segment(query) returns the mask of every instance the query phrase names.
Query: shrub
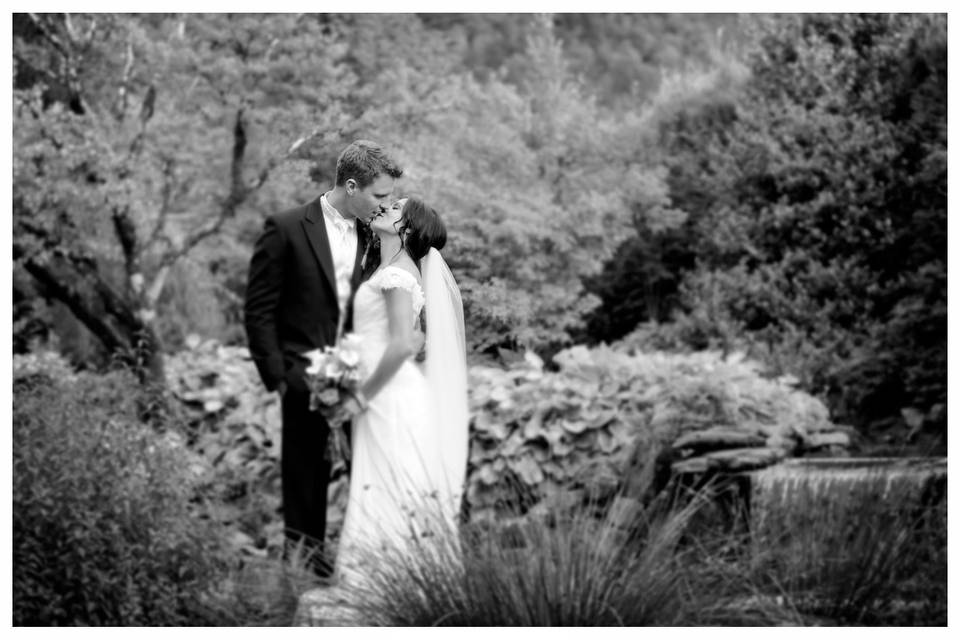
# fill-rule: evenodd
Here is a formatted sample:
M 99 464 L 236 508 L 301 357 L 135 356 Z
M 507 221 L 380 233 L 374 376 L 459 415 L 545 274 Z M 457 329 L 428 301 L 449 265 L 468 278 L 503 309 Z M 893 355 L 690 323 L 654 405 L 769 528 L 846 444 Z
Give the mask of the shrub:
M 546 371 L 534 355 L 508 369 L 474 366 L 470 370 L 472 427 L 468 496 L 472 518 L 493 519 L 500 510 L 544 508 L 610 498 L 626 484 L 634 497 L 650 498 L 658 470 L 658 457 L 681 434 L 715 426 L 729 426 L 763 434 L 768 441 L 788 450 L 810 434 L 834 428 L 821 401 L 795 388 L 789 379 L 769 379 L 762 376 L 757 365 L 734 354 L 727 357 L 715 352 L 680 354 L 627 352 L 603 346 L 592 349 L 576 346 L 555 356 L 560 371 Z
M 253 552 L 279 551 L 282 544 L 282 519 L 280 513 L 280 469 L 279 465 L 281 421 L 278 397 L 263 387 L 246 348 L 226 346 L 215 340 L 202 340 L 193 334 L 187 338 L 187 348 L 168 357 L 166 365 L 167 384 L 174 397 L 180 401 L 185 419 L 189 447 L 210 465 L 207 487 L 214 498 L 216 509 L 214 516 L 220 523 L 234 528 L 248 539 L 247 550 Z
M 121 371 L 104 376 L 58 372 L 56 365 L 44 367 L 40 358 L 15 361 L 13 428 L 13 615 L 15 625 L 162 625 L 209 624 L 213 621 L 202 605 L 205 593 L 225 568 L 225 547 L 217 530 L 197 516 L 191 504 L 199 468 L 173 429 L 162 436 L 136 421 L 137 382 L 133 376 Z
M 187 348 L 168 357 L 166 364 L 167 385 L 183 409 L 189 449 L 203 458 L 210 468 L 205 485 L 214 499 L 215 511 L 212 515 L 218 522 L 232 529 L 234 538 L 243 552 L 253 556 L 279 555 L 283 545 L 280 466 L 281 424 L 280 405 L 277 394 L 267 391 L 262 384 L 245 347 L 223 345 L 218 340 L 203 340 L 192 334 L 186 341 Z M 346 477 L 342 474 L 331 483 L 328 513 L 328 535 L 336 539 L 346 505 Z

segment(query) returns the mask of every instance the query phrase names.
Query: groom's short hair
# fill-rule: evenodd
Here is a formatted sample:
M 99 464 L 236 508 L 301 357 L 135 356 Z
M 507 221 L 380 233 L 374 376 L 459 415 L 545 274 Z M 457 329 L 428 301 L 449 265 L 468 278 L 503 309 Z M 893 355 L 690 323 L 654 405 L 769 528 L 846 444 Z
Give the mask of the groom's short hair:
M 385 174 L 395 179 L 402 176 L 403 170 L 377 143 L 367 140 L 355 140 L 342 151 L 337 161 L 335 186 L 343 186 L 348 179 L 353 178 L 360 188 L 365 188 L 379 176 Z

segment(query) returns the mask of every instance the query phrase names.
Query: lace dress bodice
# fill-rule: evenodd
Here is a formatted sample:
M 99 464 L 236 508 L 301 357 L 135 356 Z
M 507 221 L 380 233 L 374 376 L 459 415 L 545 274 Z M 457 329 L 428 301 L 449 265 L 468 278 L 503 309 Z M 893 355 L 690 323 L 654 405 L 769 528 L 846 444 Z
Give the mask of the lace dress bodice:
M 389 336 L 389 326 L 386 301 L 383 291 L 394 288 L 401 288 L 411 293 L 414 319 L 418 317 L 424 304 L 424 292 L 413 275 L 399 267 L 389 265 L 379 270 L 358 288 L 354 302 L 354 333 L 359 339 L 361 346 L 361 356 L 368 373 L 375 367 L 387 344 Z

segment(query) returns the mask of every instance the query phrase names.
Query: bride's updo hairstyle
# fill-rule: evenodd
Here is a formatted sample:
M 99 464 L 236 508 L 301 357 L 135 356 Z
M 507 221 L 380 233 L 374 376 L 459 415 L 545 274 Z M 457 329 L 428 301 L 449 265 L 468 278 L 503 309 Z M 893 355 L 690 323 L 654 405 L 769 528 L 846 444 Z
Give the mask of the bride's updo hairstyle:
M 447 237 L 446 228 L 435 209 L 426 205 L 422 200 L 410 197 L 404 205 L 400 222 L 399 233 L 403 247 L 417 264 L 427 253 L 431 247 L 441 250 L 445 245 Z

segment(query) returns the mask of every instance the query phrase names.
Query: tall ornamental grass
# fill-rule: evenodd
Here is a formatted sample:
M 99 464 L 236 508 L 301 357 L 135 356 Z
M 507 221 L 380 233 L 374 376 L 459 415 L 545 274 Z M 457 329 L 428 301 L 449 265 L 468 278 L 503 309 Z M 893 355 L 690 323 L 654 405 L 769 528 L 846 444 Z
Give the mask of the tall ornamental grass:
M 339 595 L 342 618 L 355 624 L 397 626 L 637 626 L 749 624 L 754 625 L 783 623 L 794 619 L 772 601 L 761 600 L 735 564 L 715 563 L 709 566 L 695 561 L 701 550 L 684 540 L 687 526 L 705 499 L 701 496 L 682 508 L 625 526 L 611 511 L 598 515 L 595 509 L 584 507 L 567 516 L 520 518 L 507 527 L 491 523 L 465 525 L 460 534 L 418 539 L 415 553 L 384 554 L 373 561 L 368 583 L 343 587 Z

